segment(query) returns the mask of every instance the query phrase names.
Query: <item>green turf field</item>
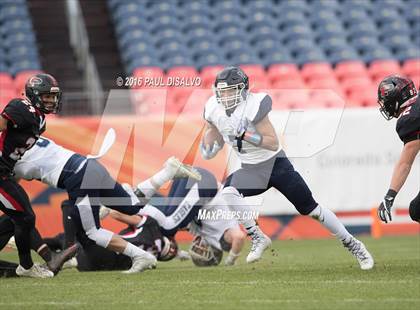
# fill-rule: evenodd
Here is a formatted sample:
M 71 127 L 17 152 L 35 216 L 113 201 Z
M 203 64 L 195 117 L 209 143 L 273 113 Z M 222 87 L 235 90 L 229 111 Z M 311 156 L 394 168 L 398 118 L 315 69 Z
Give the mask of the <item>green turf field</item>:
M 234 267 L 198 268 L 193 266 L 191 262 L 181 262 L 177 261 L 159 264 L 158 269 L 134 275 L 123 275 L 118 272 L 82 273 L 72 270 L 65 270 L 55 278 L 44 280 L 22 278 L 14 279 L 0 279 L 0 309 L 63 309 L 67 308 L 80 309 L 200 309 L 346 309 L 420 309 L 420 237 L 390 237 L 377 240 L 362 238 L 376 260 L 376 267 L 370 271 L 361 271 L 357 263 L 335 240 L 297 241 L 278 241 L 273 244 L 273 249 L 267 253 L 262 261 L 253 265 L 244 264 L 245 254 L 241 257 L 238 265 Z M 1 259 L 16 259 L 16 254 L 12 252 L 0 254 Z

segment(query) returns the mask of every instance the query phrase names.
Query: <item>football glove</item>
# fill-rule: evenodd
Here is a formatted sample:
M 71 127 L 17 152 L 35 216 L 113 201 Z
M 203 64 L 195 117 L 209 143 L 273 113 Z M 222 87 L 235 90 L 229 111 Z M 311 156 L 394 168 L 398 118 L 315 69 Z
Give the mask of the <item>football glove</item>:
M 378 215 L 381 220 L 386 223 L 391 222 L 392 220 L 392 216 L 391 211 L 397 192 L 393 191 L 394 190 L 389 190 L 387 194 L 385 196 L 378 209 Z
M 222 148 L 218 143 L 216 140 L 211 147 L 208 143 L 205 147 L 203 143 L 200 144 L 200 151 L 202 155 L 202 157 L 206 160 L 208 160 L 216 156 L 216 155 Z

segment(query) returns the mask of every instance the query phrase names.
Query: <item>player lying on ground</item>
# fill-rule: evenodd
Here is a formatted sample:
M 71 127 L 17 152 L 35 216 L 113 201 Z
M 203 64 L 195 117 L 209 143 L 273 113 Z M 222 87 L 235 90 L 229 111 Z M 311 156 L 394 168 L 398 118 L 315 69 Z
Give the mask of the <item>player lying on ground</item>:
M 46 121 L 45 114 L 55 113 L 59 110 L 61 92 L 56 80 L 48 74 L 38 74 L 29 78 L 25 86 L 25 99 L 12 99 L 1 113 L 0 124 L 1 137 L 0 142 L 0 210 L 12 219 L 14 223 L 14 233 L 19 256 L 19 265 L 16 269 L 16 275 L 43 278 L 53 277 L 58 271 L 65 260 L 75 253 L 77 246 L 71 248 L 59 256 L 53 256 L 47 247 L 42 244 L 42 240 L 35 226 L 35 216 L 28 197 L 24 190 L 13 178 L 13 170 L 15 165 L 21 158 L 37 141 L 40 136 L 45 130 Z M 50 270 L 42 266 L 33 263 L 30 251 L 32 246 L 44 258 Z
M 160 261 L 168 261 L 174 258 L 177 254 L 178 248 L 176 242 L 163 236 L 157 223 L 152 217 L 144 217 L 140 223 L 135 227 L 131 226 L 121 231 L 119 235 L 127 241 L 144 250 L 154 255 Z M 80 271 L 94 271 L 127 270 L 131 267 L 132 263 L 131 258 L 121 253 L 117 253 L 91 243 L 79 250 L 77 256 L 72 259 L 67 266 L 70 267 L 76 267 Z M 52 238 L 46 238 L 45 241 L 52 250 L 61 251 L 65 249 L 67 245 L 75 242 L 76 237 L 71 216 L 73 206 L 67 199 L 61 204 L 64 232 Z M 9 241 L 9 245 L 13 246 Z
M 112 217 L 130 226 L 120 232 L 121 237 L 135 245 L 156 255 L 159 260 L 166 261 L 175 257 L 178 248 L 174 240 L 174 236 L 177 231 L 190 225 L 195 235 L 200 237 L 194 240 L 191 249 L 192 260 L 196 265 L 203 266 L 218 265 L 222 257 L 222 249 L 231 252 L 225 262 L 228 266 L 233 264 L 238 256 L 245 240 L 245 235 L 240 229 L 235 220 L 215 219 L 192 223 L 201 208 L 210 212 L 219 210 L 224 211 L 229 210 L 218 197 L 213 198 L 217 189 L 217 183 L 214 177 L 206 170 L 197 168 L 201 175 L 201 181 L 186 178 L 174 180 L 168 198 L 154 196 L 150 202 L 140 211 L 141 215 L 135 215 L 129 216 L 114 210 L 108 210 Z M 129 268 L 131 263 L 127 256 L 109 251 L 94 244 L 83 247 L 77 256 L 75 264 L 80 271 L 107 270 L 123 270 Z M 53 249 L 64 249 L 64 244 L 74 243 L 74 233 L 72 229 L 72 223 L 70 219 L 72 205 L 66 200 L 62 205 L 64 233 L 55 238 L 48 239 L 47 243 Z M 154 190 L 144 189 L 147 184 L 142 183 L 139 187 L 153 196 Z M 151 215 L 155 216 L 160 221 L 162 228 L 158 225 Z M 153 202 L 158 203 L 159 207 L 151 206 Z M 104 206 L 100 211 L 107 210 Z
M 128 216 L 112 210 L 109 214 L 115 219 L 132 226 L 142 222 L 144 216 L 153 217 L 159 225 L 163 234 L 173 240 L 177 231 L 187 229 L 196 237 L 192 243 L 190 252 L 193 262 L 198 266 L 205 266 L 218 265 L 222 259 L 223 251 L 230 252 L 225 260 L 225 265 L 233 265 L 239 256 L 245 242 L 245 235 L 241 230 L 235 218 L 225 219 L 221 218 L 197 220 L 200 209 L 211 214 L 226 214 L 229 210 L 224 201 L 218 193 L 218 186 L 215 177 L 207 170 L 195 167 L 201 176 L 201 180 L 197 181 L 191 178 L 181 178 L 173 181 L 167 198 L 161 197 L 153 197 L 159 188 L 148 185 L 146 181 L 137 186 L 136 192 L 150 200 L 146 206 L 141 209 L 138 215 Z
M 389 189 L 378 209 L 378 214 L 382 221 L 386 223 L 392 221 L 391 210 L 396 196 L 404 184 L 409 174 L 414 161 L 420 150 L 420 102 L 417 89 L 414 84 L 409 78 L 393 75 L 386 78 L 379 84 L 378 91 L 378 102 L 381 107 L 380 110 L 383 116 L 388 120 L 394 118 L 398 118 L 396 130 L 400 138 L 404 144 L 399 160 L 395 166 Z M 420 222 L 420 191 L 417 196 L 411 201 L 409 208 L 409 214 L 413 221 Z
M 70 203 L 73 205 L 71 217 L 75 225 L 77 239 L 84 248 L 93 242 L 99 246 L 124 254 L 132 258 L 133 263 L 131 268 L 124 273 L 134 273 L 150 268 L 156 264 L 156 258 L 149 253 L 128 242 L 116 234 L 108 230 L 101 228 L 99 218 L 100 204 L 127 214 L 137 214 L 142 205 L 137 197 L 130 188 L 125 189 L 109 175 L 108 171 L 97 161 L 73 152 L 56 144 L 51 140 L 41 137 L 35 145 L 26 153 L 15 167 L 16 177 L 28 180 L 36 179 L 51 186 L 63 189 L 67 191 Z M 192 173 L 183 165 L 175 159 L 169 161 L 167 166 L 151 178 L 150 182 L 154 183 L 165 182 L 179 175 L 184 176 Z
M 225 143 L 229 144 L 241 160 L 241 169 L 237 170 L 227 178 L 222 193 L 223 197 L 231 208 L 238 211 L 251 211 L 251 208 L 242 197 L 258 195 L 273 187 L 282 193 L 302 215 L 308 215 L 317 220 L 342 242 L 344 246 L 356 257 L 362 269 L 371 269 L 374 264 L 373 258 L 362 243 L 349 233 L 333 212 L 321 206 L 315 201 L 309 188 L 301 176 L 294 168 L 281 148 L 275 131 L 268 115 L 271 110 L 272 102 L 270 96 L 264 93 L 254 93 L 249 91 L 249 81 L 245 73 L 239 67 L 227 67 L 217 75 L 214 85 L 215 95 L 208 100 L 205 106 L 204 117 L 207 123 L 207 128 L 200 148 L 203 158 L 208 159 L 213 158 Z M 252 247 L 246 262 L 254 262 L 260 259 L 264 250 L 270 246 L 271 241 L 259 228 L 254 219 L 241 222 L 252 239 Z

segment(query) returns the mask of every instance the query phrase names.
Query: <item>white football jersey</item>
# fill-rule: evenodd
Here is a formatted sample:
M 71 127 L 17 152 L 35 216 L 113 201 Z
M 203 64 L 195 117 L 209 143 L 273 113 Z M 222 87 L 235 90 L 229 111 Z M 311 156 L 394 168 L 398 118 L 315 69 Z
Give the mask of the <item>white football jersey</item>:
M 14 170 L 16 177 L 27 180 L 31 180 L 36 179 L 51 186 L 56 187 L 61 173 L 65 165 L 70 158 L 75 153 L 56 144 L 51 140 L 44 137 L 40 137 L 35 145 L 25 153 L 21 159 L 16 164 Z
M 189 227 L 189 232 L 196 236 L 198 235 L 202 237 L 212 246 L 222 251 L 220 241 L 226 230 L 233 228 L 239 228 L 239 225 L 236 219 L 225 219 L 221 217 L 214 219 L 203 219 L 200 226 L 192 222 Z M 219 194 L 212 200 L 212 201 L 201 208 L 203 210 L 210 213 L 214 212 L 229 213 L 229 208 Z
M 247 100 L 237 106 L 233 113 L 229 116 L 239 132 L 239 128 L 246 128 L 251 131 L 255 130 L 255 124 L 262 120 L 271 110 L 272 106 L 272 99 L 265 93 L 249 93 Z M 278 150 L 274 151 L 268 150 L 251 144 L 243 140 L 243 145 L 240 153 L 236 147 L 233 148 L 242 162 L 246 164 L 255 164 L 263 162 L 273 157 L 280 151 L 281 147 L 279 146 Z M 218 103 L 216 97 L 212 96 L 206 103 L 204 113 L 204 118 L 221 132 L 224 124 L 223 120 L 226 119 L 226 112 L 224 106 Z M 227 135 L 223 135 L 224 142 L 232 146 L 236 141 L 231 141 Z

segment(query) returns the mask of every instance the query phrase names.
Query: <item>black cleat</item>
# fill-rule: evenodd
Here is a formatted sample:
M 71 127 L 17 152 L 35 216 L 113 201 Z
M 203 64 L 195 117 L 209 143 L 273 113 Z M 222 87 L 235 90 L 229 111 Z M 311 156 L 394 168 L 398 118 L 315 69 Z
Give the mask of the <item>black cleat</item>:
M 64 263 L 75 256 L 76 256 L 80 246 L 77 243 L 73 245 L 62 251 L 58 253 L 52 253 L 52 259 L 47 263 L 47 267 L 56 275 L 61 269 Z

